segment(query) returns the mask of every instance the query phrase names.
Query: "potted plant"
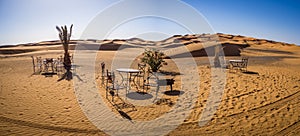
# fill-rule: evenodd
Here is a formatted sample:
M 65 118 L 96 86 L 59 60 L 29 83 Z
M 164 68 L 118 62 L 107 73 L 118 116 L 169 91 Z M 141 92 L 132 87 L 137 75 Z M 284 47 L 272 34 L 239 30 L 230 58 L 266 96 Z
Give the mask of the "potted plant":
M 142 62 L 147 64 L 150 68 L 150 72 L 157 72 L 163 65 L 167 65 L 167 64 L 163 59 L 165 56 L 166 55 L 162 52 L 158 50 L 154 49 L 146 49 L 143 54 L 143 58 L 141 60 Z

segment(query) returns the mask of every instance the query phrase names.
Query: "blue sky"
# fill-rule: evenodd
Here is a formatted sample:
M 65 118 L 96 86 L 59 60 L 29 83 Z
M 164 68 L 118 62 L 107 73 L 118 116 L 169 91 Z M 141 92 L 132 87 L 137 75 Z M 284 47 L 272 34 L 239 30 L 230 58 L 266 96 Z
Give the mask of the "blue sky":
M 119 2 L 119 0 L 32 0 L 0 0 L 0 45 L 25 43 L 49 40 L 58 40 L 57 33 L 55 26 L 57 25 L 74 24 L 74 32 L 72 38 L 76 39 L 80 38 L 85 29 L 89 24 L 101 11 L 105 11 L 109 7 Z M 229 34 L 236 34 L 284 42 L 293 43 L 300 45 L 299 31 L 300 17 L 300 0 L 181 0 L 196 9 L 208 22 L 214 31 Z M 137 29 L 155 34 L 168 36 L 174 34 L 185 34 L 189 32 L 182 29 L 177 29 L 179 27 L 165 20 L 157 19 L 154 21 L 150 19 L 146 19 L 142 21 L 136 20 L 132 22 L 131 27 Z M 134 36 L 133 29 L 129 29 L 130 25 L 125 23 L 112 33 L 108 38 L 129 38 Z M 152 0 L 148 0 L 147 3 L 155 8 L 157 6 L 159 9 L 159 4 Z M 137 24 L 148 23 L 148 25 L 137 26 Z M 110 20 L 102 20 L 108 23 Z M 170 10 L 161 8 L 160 10 Z M 181 12 L 179 8 L 176 12 Z M 93 39 L 98 37 L 89 37 Z M 124 11 L 115 11 L 118 12 L 126 12 Z

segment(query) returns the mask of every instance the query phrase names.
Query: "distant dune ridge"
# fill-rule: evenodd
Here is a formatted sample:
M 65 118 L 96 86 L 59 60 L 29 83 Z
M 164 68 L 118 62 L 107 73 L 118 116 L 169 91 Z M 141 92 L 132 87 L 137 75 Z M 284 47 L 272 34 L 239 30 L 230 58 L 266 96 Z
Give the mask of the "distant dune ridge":
M 214 50 L 213 47 L 208 48 L 204 49 L 202 44 L 214 44 L 218 43 L 222 44 L 225 56 L 240 56 L 241 50 L 248 47 L 253 46 L 262 46 L 271 47 L 292 46 L 296 46 L 295 44 L 291 44 L 262 39 L 258 39 L 244 36 L 218 33 L 216 34 L 204 34 L 182 35 L 175 35 L 161 41 L 147 41 L 139 38 L 123 39 L 119 39 L 107 40 L 109 39 L 101 40 L 92 39 L 82 40 L 71 40 L 70 45 L 70 50 L 74 50 L 77 43 L 89 44 L 92 46 L 97 46 L 101 45 L 101 49 L 100 47 L 99 50 L 109 50 L 113 51 L 118 50 L 121 45 L 122 48 L 131 47 L 139 48 L 140 47 L 158 45 L 164 48 L 171 48 L 180 46 L 185 45 L 190 51 L 194 57 L 207 56 L 206 51 Z M 62 50 L 61 44 L 59 40 L 55 40 L 51 41 L 44 41 L 36 43 L 21 44 L 15 45 L 6 45 L 0 46 L 0 55 L 12 55 L 12 56 L 24 53 L 27 53 L 44 50 Z

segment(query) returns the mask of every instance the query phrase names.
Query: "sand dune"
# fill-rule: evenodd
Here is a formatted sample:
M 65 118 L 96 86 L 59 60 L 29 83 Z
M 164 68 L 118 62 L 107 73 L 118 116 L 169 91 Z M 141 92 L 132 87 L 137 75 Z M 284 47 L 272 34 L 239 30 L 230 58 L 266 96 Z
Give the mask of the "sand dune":
M 207 56 L 207 51 L 209 52 L 213 49 L 212 45 L 222 45 L 224 48 L 224 54 L 227 56 L 240 56 L 241 50 L 250 46 L 249 50 L 255 50 L 258 52 L 263 50 L 268 51 L 272 50 L 272 52 L 285 52 L 286 49 L 291 49 L 296 46 L 293 44 L 282 43 L 269 40 L 261 39 L 257 39 L 250 37 L 231 35 L 219 33 L 215 35 L 205 34 L 185 35 L 183 36 L 179 35 L 175 35 L 171 37 L 161 41 L 156 42 L 152 41 L 146 41 L 142 39 L 136 38 L 127 39 L 103 40 L 96 40 L 92 39 L 84 40 L 72 40 L 70 44 L 70 50 L 74 50 L 77 43 L 88 44 L 91 46 L 99 46 L 98 50 L 109 50 L 114 51 L 119 49 L 120 47 L 125 48 L 129 48 L 138 47 L 136 48 L 145 47 L 149 47 L 153 46 L 165 48 L 175 48 L 184 45 L 187 47 L 194 57 Z M 46 42 L 33 43 L 16 45 L 12 46 L 0 46 L 0 56 L 13 56 L 13 54 L 19 54 L 37 51 L 44 50 L 62 50 L 62 48 L 59 41 L 44 41 Z
M 195 100 L 195 104 L 187 118 L 176 129 L 171 131 L 168 135 L 300 135 L 300 129 L 300 66 L 299 62 L 300 54 L 300 47 L 296 45 L 249 37 L 224 34 L 211 35 L 207 34 L 183 35 L 177 35 L 158 42 L 148 41 L 136 38 L 125 40 L 95 40 L 91 39 L 87 41 L 77 40 L 72 41 L 71 54 L 76 47 L 76 42 L 84 43 L 86 48 L 81 49 L 97 48 L 97 57 L 95 61 L 95 79 L 97 83 L 98 94 L 105 99 L 105 88 L 101 87 L 100 63 L 105 62 L 108 68 L 112 65 L 112 61 L 118 52 L 137 49 L 148 46 L 158 46 L 165 50 L 185 47 L 192 55 L 196 61 L 198 73 L 200 82 L 198 94 Z M 55 75 L 48 77 L 41 75 L 33 75 L 31 56 L 52 57 L 57 57 L 63 54 L 62 48 L 58 41 L 48 41 L 34 44 L 0 48 L 0 116 L 0 135 L 106 135 L 103 131 L 97 128 L 85 115 L 80 106 L 81 102 L 76 99 L 73 82 L 64 80 L 57 82 L 59 78 Z M 128 102 L 136 97 L 129 97 L 136 94 L 132 91 L 128 98 L 116 97 L 114 102 L 104 99 L 105 103 L 119 119 L 125 119 L 134 123 L 138 121 L 150 121 L 162 116 L 170 111 L 178 101 L 180 97 L 189 94 L 190 90 L 182 89 L 182 75 L 174 61 L 187 59 L 181 56 L 187 51 L 173 53 L 170 59 L 165 59 L 169 64 L 161 69 L 170 75 L 167 76 L 176 79 L 173 88 L 174 92 L 169 92 L 169 86 L 164 86 L 158 93 L 162 98 L 148 106 L 139 106 Z M 247 72 L 243 72 L 226 70 L 226 79 L 225 87 L 220 104 L 210 120 L 203 127 L 198 125 L 200 116 L 206 106 L 210 92 L 210 89 L 214 87 L 211 81 L 212 75 L 209 60 L 212 56 L 207 56 L 207 51 L 213 51 L 213 46 L 217 39 L 223 47 L 226 61 L 230 59 L 239 59 L 244 56 L 249 57 Z M 151 92 L 142 99 L 149 99 L 155 97 L 155 93 Z M 137 56 L 131 66 L 136 68 L 137 61 L 139 56 Z M 119 61 L 125 61 L 130 58 L 118 57 Z M 74 80 L 80 79 L 80 75 L 74 75 Z M 197 79 L 186 79 L 191 83 Z M 164 123 L 158 128 L 165 128 Z M 111 129 L 118 128 L 118 126 L 112 126 Z M 204 44 L 212 46 L 205 48 Z M 124 54 L 130 56 L 131 52 Z M 115 122 L 102 122 L 108 124 Z

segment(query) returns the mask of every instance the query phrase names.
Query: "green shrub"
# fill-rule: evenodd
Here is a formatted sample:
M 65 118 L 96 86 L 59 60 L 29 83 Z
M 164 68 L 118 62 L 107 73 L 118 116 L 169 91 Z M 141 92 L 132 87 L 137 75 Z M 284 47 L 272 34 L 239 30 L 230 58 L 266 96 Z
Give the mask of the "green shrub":
M 166 55 L 162 52 L 158 50 L 154 49 L 146 49 L 143 54 L 143 58 L 140 60 L 144 63 L 148 64 L 149 68 L 150 66 L 150 71 L 153 72 L 157 72 L 163 65 L 167 65 L 167 64 L 163 59 L 165 56 Z

